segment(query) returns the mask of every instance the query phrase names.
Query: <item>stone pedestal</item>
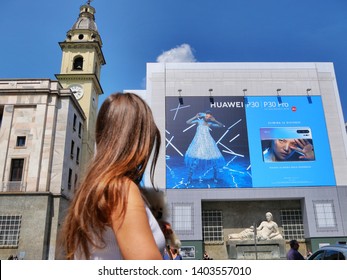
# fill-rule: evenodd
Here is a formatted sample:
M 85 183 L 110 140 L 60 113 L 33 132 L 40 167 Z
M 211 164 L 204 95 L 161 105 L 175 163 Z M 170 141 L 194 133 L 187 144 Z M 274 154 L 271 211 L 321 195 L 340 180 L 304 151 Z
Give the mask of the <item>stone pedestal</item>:
M 282 259 L 286 259 L 285 240 L 272 240 L 258 241 L 256 246 L 254 240 L 230 240 L 226 243 L 228 255 L 228 259 L 252 260 L 257 259 L 261 260 Z

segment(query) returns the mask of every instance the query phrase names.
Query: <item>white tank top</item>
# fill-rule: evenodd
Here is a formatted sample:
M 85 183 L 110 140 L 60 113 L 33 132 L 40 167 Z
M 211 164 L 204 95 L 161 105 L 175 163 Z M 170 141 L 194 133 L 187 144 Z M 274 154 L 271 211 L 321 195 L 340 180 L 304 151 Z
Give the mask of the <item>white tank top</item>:
M 121 253 L 114 233 L 111 227 L 106 227 L 103 237 L 105 242 L 105 247 L 100 249 L 96 248 L 91 250 L 91 254 L 90 259 L 93 260 L 122 260 L 123 258 Z M 154 238 L 159 250 L 163 254 L 165 246 L 165 239 L 161 229 L 153 215 L 148 207 L 146 205 L 146 211 L 149 222 Z M 83 254 L 75 253 L 75 259 L 85 259 Z

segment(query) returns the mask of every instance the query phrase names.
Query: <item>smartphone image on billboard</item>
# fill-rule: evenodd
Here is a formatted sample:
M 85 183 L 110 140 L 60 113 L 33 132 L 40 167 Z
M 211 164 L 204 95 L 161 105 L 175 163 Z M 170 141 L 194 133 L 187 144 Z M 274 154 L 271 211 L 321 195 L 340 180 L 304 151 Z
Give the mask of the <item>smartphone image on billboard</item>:
M 314 161 L 315 159 L 314 149 L 312 135 L 310 127 L 264 127 L 260 129 L 260 134 L 263 162 L 279 162 L 302 161 Z

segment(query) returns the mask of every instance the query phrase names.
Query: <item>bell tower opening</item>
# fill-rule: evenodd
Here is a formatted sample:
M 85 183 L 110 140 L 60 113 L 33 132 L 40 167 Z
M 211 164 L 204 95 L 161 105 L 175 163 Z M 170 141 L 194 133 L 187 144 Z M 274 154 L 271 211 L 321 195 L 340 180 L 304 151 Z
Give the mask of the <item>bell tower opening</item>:
M 74 59 L 73 64 L 73 70 L 83 70 L 83 58 L 82 56 L 78 56 Z

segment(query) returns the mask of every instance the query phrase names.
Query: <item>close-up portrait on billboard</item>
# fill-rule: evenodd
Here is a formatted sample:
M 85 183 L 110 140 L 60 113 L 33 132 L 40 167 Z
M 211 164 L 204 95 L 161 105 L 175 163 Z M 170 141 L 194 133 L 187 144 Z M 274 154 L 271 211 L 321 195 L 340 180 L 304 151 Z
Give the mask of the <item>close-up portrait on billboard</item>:
M 252 179 L 251 174 L 244 101 L 244 97 L 226 97 L 214 96 L 212 100 L 206 96 L 189 96 L 183 98 L 179 101 L 179 97 L 166 97 L 166 187 L 170 189 L 191 188 L 219 188 L 252 187 Z
M 310 131 L 310 128 L 306 127 L 273 127 L 269 128 L 260 128 L 260 133 L 263 157 L 263 162 L 273 162 L 296 161 L 310 161 L 315 160 L 314 148 L 313 142 Z

